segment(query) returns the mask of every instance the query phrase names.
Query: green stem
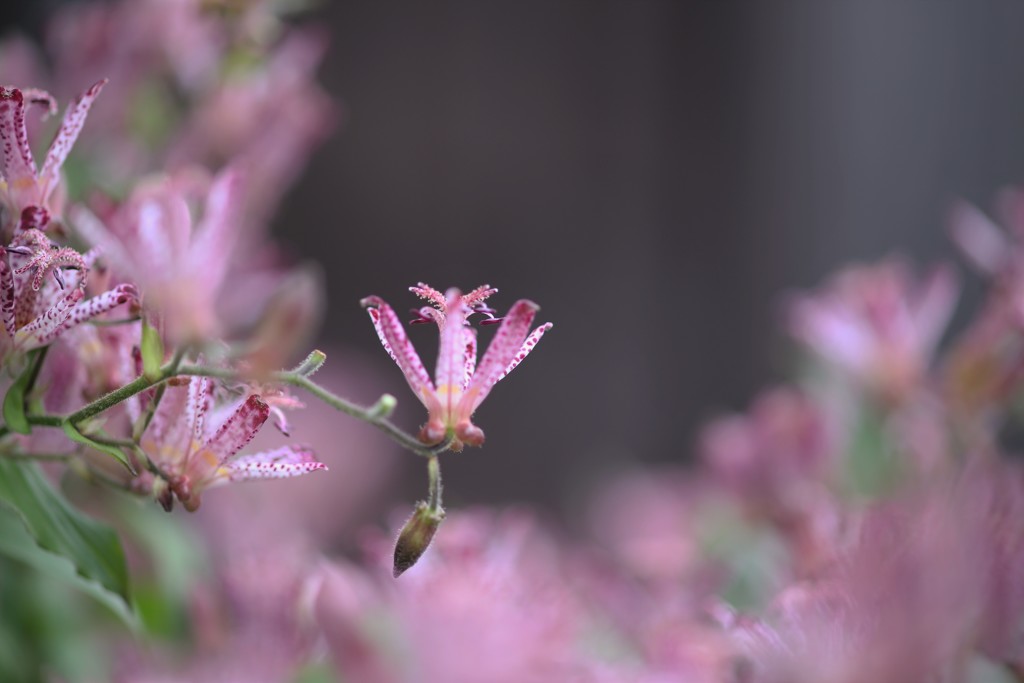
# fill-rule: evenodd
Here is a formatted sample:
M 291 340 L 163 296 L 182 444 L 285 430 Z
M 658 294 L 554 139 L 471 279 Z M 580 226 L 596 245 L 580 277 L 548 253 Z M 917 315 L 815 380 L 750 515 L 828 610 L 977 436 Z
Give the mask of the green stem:
M 129 383 L 93 401 L 77 411 L 67 416 L 66 420 L 74 424 L 90 418 L 157 384 L 162 383 L 171 377 L 165 373 L 169 366 L 162 366 L 159 379 L 151 380 L 143 375 Z
M 40 349 L 34 360 L 34 364 L 32 368 L 31 375 L 25 388 L 24 393 L 26 400 L 33 389 L 37 380 L 46 356 L 49 350 L 49 346 L 45 346 Z
M 441 500 L 443 487 L 440 470 L 439 459 L 437 455 L 433 455 L 428 458 L 428 475 L 429 479 L 428 500 L 428 506 L 431 513 L 438 514 L 442 512 L 442 502 Z
M 450 449 L 451 439 L 434 447 L 426 446 L 416 438 L 402 430 L 387 419 L 387 410 L 382 410 L 375 405 L 368 408 L 364 408 L 338 396 L 309 378 L 295 372 L 283 371 L 270 374 L 270 381 L 287 384 L 303 389 L 337 410 L 374 426 L 405 448 L 423 457 L 429 458 Z M 180 367 L 178 372 L 182 375 L 203 376 L 236 380 L 241 379 L 237 372 L 229 369 L 186 365 Z M 379 401 L 378 405 L 382 403 L 387 404 L 391 401 Z
M 303 389 L 337 410 L 374 426 L 405 448 L 425 458 L 433 458 L 451 448 L 452 438 L 434 446 L 427 446 L 392 423 L 387 417 L 393 404 L 393 398 L 385 396 L 373 406 L 364 408 L 338 396 L 307 377 L 292 371 L 280 371 L 269 376 L 271 381 L 287 384 Z M 46 426 L 61 426 L 65 420 L 74 425 L 92 417 L 145 390 L 160 385 L 175 376 L 203 376 L 237 381 L 245 379 L 235 370 L 194 365 L 180 365 L 184 355 L 179 351 L 170 362 L 162 366 L 156 377 L 148 378 L 144 375 L 101 397 L 63 418 L 56 416 L 29 416 L 30 422 Z
M 26 416 L 29 424 L 33 425 L 53 427 L 62 427 L 64 420 L 64 416 L 44 414 L 45 415 L 30 415 Z

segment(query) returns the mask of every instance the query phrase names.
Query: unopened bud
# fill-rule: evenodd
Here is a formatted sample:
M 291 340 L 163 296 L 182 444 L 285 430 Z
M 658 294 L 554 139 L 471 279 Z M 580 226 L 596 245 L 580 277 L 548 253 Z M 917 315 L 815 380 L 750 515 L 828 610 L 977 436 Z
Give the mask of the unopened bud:
M 426 502 L 418 502 L 415 510 L 400 532 L 394 552 L 393 576 L 397 578 L 416 563 L 426 550 L 445 516 L 443 509 L 432 510 Z
M 389 394 L 383 394 L 375 404 L 368 409 L 367 414 L 372 419 L 387 419 L 393 412 L 397 404 L 395 397 Z
M 314 350 L 292 371 L 297 374 L 308 377 L 317 372 L 323 365 L 327 358 L 325 353 L 319 350 Z

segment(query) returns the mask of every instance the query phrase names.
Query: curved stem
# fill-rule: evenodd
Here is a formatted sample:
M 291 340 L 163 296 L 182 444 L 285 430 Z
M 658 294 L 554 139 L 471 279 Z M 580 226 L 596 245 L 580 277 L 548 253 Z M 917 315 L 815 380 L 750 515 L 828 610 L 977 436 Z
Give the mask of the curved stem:
M 436 455 L 431 455 L 428 460 L 428 475 L 429 479 L 428 500 L 428 507 L 431 513 L 442 513 L 442 495 L 443 487 L 440 470 L 439 459 Z
M 293 371 L 282 371 L 270 374 L 271 381 L 287 384 L 303 389 L 333 408 L 376 427 L 402 446 L 422 457 L 428 458 L 449 450 L 452 441 L 448 440 L 436 446 L 426 446 L 416 438 L 393 424 L 387 417 L 389 410 L 380 408 L 381 405 L 390 406 L 393 399 L 387 401 L 383 399 L 369 408 L 364 408 L 338 396 L 306 376 Z M 242 379 L 237 372 L 229 369 L 184 365 L 177 370 L 179 375 L 202 376 L 237 380 Z
M 402 446 L 422 457 L 431 458 L 450 449 L 452 440 L 433 446 L 427 446 L 392 423 L 387 417 L 393 404 L 393 398 L 385 396 L 373 406 L 364 408 L 338 396 L 307 377 L 294 371 L 281 371 L 270 375 L 271 381 L 287 384 L 303 389 L 333 408 L 376 427 Z M 41 420 L 37 423 L 46 426 L 60 426 L 66 421 L 75 424 L 90 418 L 147 389 L 160 385 L 175 376 L 204 376 L 232 380 L 244 380 L 243 376 L 235 370 L 194 365 L 180 365 L 182 358 L 178 355 L 168 363 L 163 365 L 155 378 L 148 378 L 144 375 L 101 397 L 63 418 L 55 416 L 30 416 L 30 420 Z

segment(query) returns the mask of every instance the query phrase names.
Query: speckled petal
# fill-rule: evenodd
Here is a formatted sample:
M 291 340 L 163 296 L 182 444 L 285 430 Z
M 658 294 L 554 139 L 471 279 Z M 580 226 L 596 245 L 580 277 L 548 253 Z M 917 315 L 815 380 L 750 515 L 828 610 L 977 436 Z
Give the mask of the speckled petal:
M 463 391 L 467 388 L 473 377 L 475 370 L 477 358 L 477 331 L 469 326 L 463 329 L 463 339 L 465 358 L 464 370 Z
M 403 372 L 411 388 L 429 410 L 436 401 L 434 385 L 393 309 L 379 297 L 368 297 L 361 302 L 366 307 L 382 344 L 387 352 Z
M 138 298 L 138 292 L 132 284 L 122 284 L 106 292 L 78 304 L 64 323 L 63 329 L 68 329 Z
M 524 342 L 519 351 L 512 359 L 498 378 L 499 381 L 509 374 L 518 364 L 522 362 L 535 346 L 539 340 L 553 325 L 552 323 L 545 323 L 534 330 L 527 338 Z
M 24 96 L 21 90 L 14 88 L 0 88 L 0 146 L 2 146 L 2 166 L 0 174 L 8 183 L 9 191 L 13 191 L 20 186 L 35 183 L 36 177 L 35 165 L 27 137 Z
M 217 430 L 203 448 L 218 458 L 218 464 L 222 464 L 251 441 L 269 417 L 269 405 L 259 396 L 254 394 L 249 396 Z
M 56 337 L 78 303 L 84 295 L 82 288 L 76 286 L 43 313 L 15 333 L 14 346 L 26 351 L 46 345 Z
M 206 438 L 205 427 L 206 418 L 213 404 L 213 383 L 209 377 L 201 378 L 192 378 L 189 385 L 187 405 L 186 410 L 188 415 L 193 416 L 192 437 L 196 442 L 201 442 Z
M 223 465 L 228 480 L 233 482 L 260 479 L 286 478 L 298 476 L 317 470 L 326 470 L 327 466 L 317 460 L 311 449 L 300 446 L 286 446 L 271 451 L 241 456 L 232 459 Z
M 466 416 L 470 415 L 486 397 L 496 382 L 506 374 L 506 370 L 520 352 L 528 335 L 530 326 L 539 308 L 534 302 L 524 299 L 516 302 L 505 317 L 487 349 L 467 390 L 463 407 Z
M 43 189 L 41 197 L 46 197 L 56 186 L 59 179 L 60 170 L 77 138 L 80 133 L 92 104 L 108 80 L 104 79 L 95 83 L 68 106 L 62 124 L 50 146 L 39 179 Z
M 8 339 L 12 341 L 15 333 L 14 317 L 15 313 L 14 288 L 14 278 L 5 249 L 0 245 L 0 318 L 2 318 L 3 327 Z

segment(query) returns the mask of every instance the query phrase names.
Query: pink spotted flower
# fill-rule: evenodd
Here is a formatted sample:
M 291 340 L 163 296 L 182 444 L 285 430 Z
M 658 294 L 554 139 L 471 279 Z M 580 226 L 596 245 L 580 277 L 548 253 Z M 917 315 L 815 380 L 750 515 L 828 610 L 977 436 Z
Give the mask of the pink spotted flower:
M 417 323 L 435 322 L 440 330 L 440 349 L 433 382 L 407 336 L 395 311 L 379 297 L 371 296 L 360 302 L 367 308 L 384 348 L 400 367 L 413 391 L 428 410 L 428 420 L 421 430 L 420 441 L 433 446 L 451 437 L 451 448 L 459 452 L 465 444 L 479 447 L 484 441 L 484 432 L 472 423 L 471 416 L 497 383 L 522 361 L 552 324 L 547 322 L 530 332 L 530 326 L 539 308 L 534 302 L 523 299 L 517 301 L 507 313 L 478 366 L 476 332 L 467 322 L 468 316 L 477 313 L 487 316 L 481 324 L 498 323 L 484 301 L 498 291 L 485 284 L 464 295 L 454 287 L 444 294 L 422 283 L 409 289 L 432 305 L 420 308 Z
M 270 416 L 271 408 L 259 394 L 252 394 L 241 400 L 218 410 L 214 410 L 214 385 L 209 379 L 192 377 L 186 382 L 168 386 L 141 440 L 141 447 L 168 483 L 168 489 L 156 492 L 161 503 L 170 510 L 173 493 L 190 512 L 200 505 L 200 493 L 205 489 L 232 482 L 260 479 L 293 477 L 326 468 L 307 447 L 287 445 L 270 451 L 244 455 L 237 455 L 255 436 Z
M 122 284 L 85 301 L 86 277 L 95 253 L 83 255 L 68 247 L 56 247 L 41 231 L 30 229 L 19 234 L 9 246 L 0 248 L 0 354 L 0 364 L 6 364 L 13 354 L 46 346 L 63 332 L 119 306 L 137 300 L 137 293 L 133 285 Z
M 41 169 L 37 169 L 29 143 L 26 115 L 30 106 L 41 106 L 48 116 L 56 111 L 56 103 L 52 96 L 42 90 L 0 87 L 0 188 L 0 204 L 4 207 L 0 218 L 0 231 L 10 236 L 14 232 L 33 228 L 44 229 L 48 226 L 52 215 L 59 214 L 64 200 L 58 191 L 60 183 L 60 170 L 83 126 L 90 107 L 107 80 L 101 80 L 94 84 L 77 98 L 67 109 L 62 124 L 50 146 Z

